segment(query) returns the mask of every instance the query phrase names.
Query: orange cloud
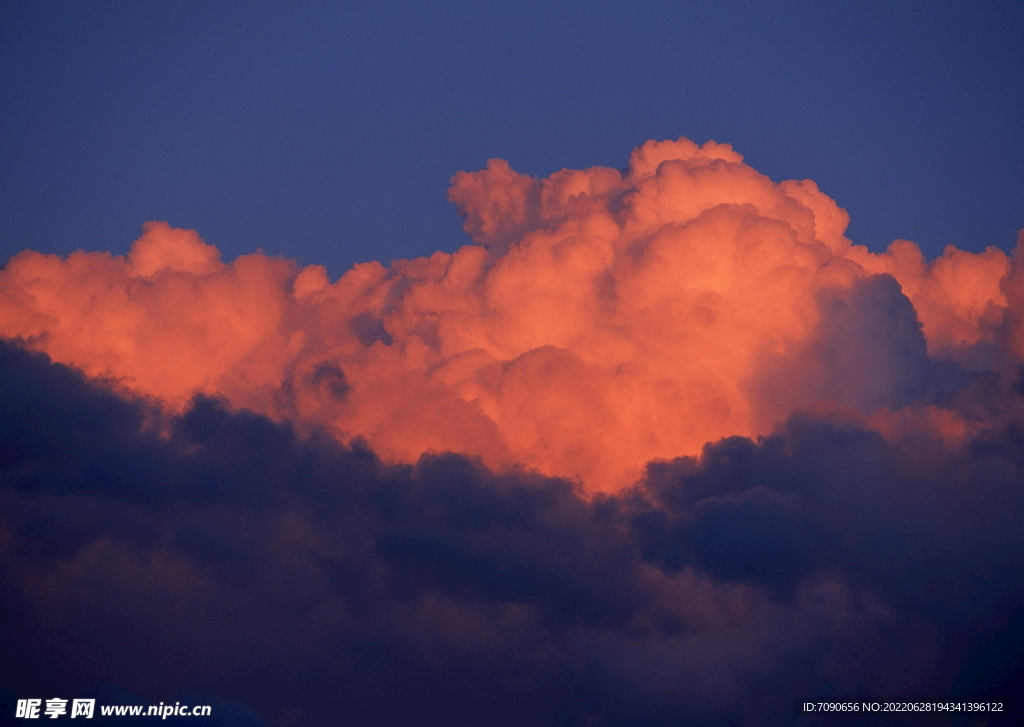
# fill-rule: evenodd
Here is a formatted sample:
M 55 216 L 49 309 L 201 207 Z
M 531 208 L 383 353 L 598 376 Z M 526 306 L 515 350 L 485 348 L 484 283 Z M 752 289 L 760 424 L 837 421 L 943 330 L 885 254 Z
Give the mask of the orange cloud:
M 615 489 L 633 480 L 648 460 L 697 453 L 704 443 L 724 436 L 765 434 L 795 408 L 829 400 L 870 412 L 901 408 L 926 381 L 929 353 L 972 367 L 995 364 L 999 350 L 1022 356 L 1020 271 L 995 247 L 977 255 L 951 248 L 929 263 L 913 243 L 900 240 L 876 255 L 844 238 L 848 215 L 809 180 L 776 183 L 749 167 L 729 145 L 681 140 L 646 143 L 633 152 L 627 169 L 564 170 L 539 180 L 517 173 L 503 160 L 491 160 L 483 170 L 456 174 L 450 193 L 474 242 L 456 251 L 384 265 L 359 263 L 332 284 L 322 266 L 306 266 L 256 253 L 226 263 L 193 232 L 149 222 L 127 256 L 77 252 L 64 259 L 29 251 L 13 257 L 0 274 L 0 335 L 23 340 L 54 358 L 177 406 L 199 391 L 223 396 L 233 405 L 327 429 L 343 440 L 359 436 L 391 460 L 415 460 L 422 452 L 449 450 L 480 456 L 489 467 L 523 466 L 578 479 L 589 489 Z M 887 273 L 899 284 L 873 282 Z

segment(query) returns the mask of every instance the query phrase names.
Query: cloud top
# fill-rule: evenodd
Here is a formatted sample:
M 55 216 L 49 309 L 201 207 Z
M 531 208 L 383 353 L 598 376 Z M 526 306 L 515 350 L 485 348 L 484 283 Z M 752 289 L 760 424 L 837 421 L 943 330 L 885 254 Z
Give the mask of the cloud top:
M 198 392 L 223 397 L 234 406 L 332 431 L 343 442 L 360 436 L 390 461 L 415 461 L 423 451 L 453 451 L 480 457 L 489 467 L 527 466 L 549 475 L 575 478 L 590 490 L 617 490 L 637 478 L 648 460 L 698 453 L 703 444 L 726 436 L 767 434 L 797 408 L 828 402 L 870 413 L 896 412 L 947 383 L 954 370 L 1004 370 L 1022 355 L 1018 266 L 996 247 L 975 255 L 952 248 L 928 263 L 913 242 L 899 241 L 877 255 L 843 237 L 849 216 L 809 180 L 774 182 L 747 165 L 729 145 L 681 140 L 646 143 L 632 152 L 626 171 L 600 167 L 558 172 L 542 180 L 519 174 L 501 159 L 454 177 L 450 193 L 475 244 L 423 258 L 357 265 L 332 284 L 323 269 L 254 253 L 226 263 L 193 232 L 149 222 L 126 257 L 78 251 L 65 259 L 27 251 L 11 259 L 0 274 L 0 333 L 96 376 L 114 378 L 132 390 L 180 407 Z

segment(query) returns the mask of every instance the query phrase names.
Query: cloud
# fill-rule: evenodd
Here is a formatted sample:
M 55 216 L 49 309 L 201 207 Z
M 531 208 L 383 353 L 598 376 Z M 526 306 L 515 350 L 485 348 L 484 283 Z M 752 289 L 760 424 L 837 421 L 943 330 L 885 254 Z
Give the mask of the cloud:
M 793 695 L 878 697 L 1007 694 L 1020 685 L 1006 634 L 1020 634 L 1024 503 L 1021 498 L 1020 394 L 1002 389 L 1015 410 L 955 449 L 936 439 L 887 440 L 852 410 L 796 414 L 776 434 L 757 440 L 735 437 L 708 444 L 700 455 L 652 463 L 640 484 L 618 495 L 587 499 L 573 482 L 518 470 L 497 474 L 461 454 L 425 455 L 414 465 L 387 465 L 363 445 L 346 446 L 323 434 L 303 436 L 291 426 L 202 397 L 169 418 L 38 354 L 2 347 L 3 470 L 1 511 L 4 639 L 11 649 L 0 680 L 19 694 L 81 689 L 102 681 L 154 700 L 185 692 L 220 694 L 242 700 L 272 724 L 335 724 L 339 713 L 360 724 L 463 722 L 497 724 L 730 724 L 741 718 L 788 724 Z
M 626 169 L 563 170 L 543 180 L 520 175 L 500 160 L 454 178 L 450 193 L 474 242 L 449 255 L 356 266 L 332 284 L 323 268 L 253 253 L 226 263 L 194 233 L 150 222 L 128 255 L 21 253 L 0 272 L 0 638 L 13 655 L 0 666 L 0 687 L 23 697 L 113 688 L 153 701 L 209 693 L 231 719 L 282 725 L 390 724 L 791 724 L 793 699 L 1004 699 L 1020 690 L 1024 564 L 1024 428 L 1021 253 L 947 251 L 930 263 L 906 240 L 876 255 L 844 238 L 847 215 L 809 180 L 775 183 L 747 166 L 728 144 L 648 141 L 634 152 Z
M 194 232 L 149 222 L 127 257 L 78 251 L 65 259 L 27 251 L 11 259 L 0 274 L 0 333 L 96 376 L 111 377 L 133 391 L 181 409 L 197 391 L 310 430 L 325 426 L 342 442 L 361 436 L 389 462 L 415 462 L 423 451 L 454 451 L 481 458 L 491 468 L 527 466 L 549 475 L 577 478 L 591 491 L 617 491 L 634 480 L 651 459 L 698 453 L 705 442 L 728 436 L 767 435 L 796 408 L 829 400 L 865 411 L 898 411 L 962 369 L 1007 371 L 1020 358 L 1016 264 L 995 247 L 977 255 L 950 248 L 939 259 L 926 263 L 914 243 L 899 241 L 877 255 L 843 237 L 848 215 L 809 180 L 774 182 L 751 168 L 727 145 L 683 140 L 647 143 L 635 150 L 626 169 L 563 170 L 543 180 L 520 175 L 502 160 L 454 177 L 450 193 L 475 244 L 425 258 L 359 265 L 331 284 L 323 268 L 252 253 L 225 264 Z

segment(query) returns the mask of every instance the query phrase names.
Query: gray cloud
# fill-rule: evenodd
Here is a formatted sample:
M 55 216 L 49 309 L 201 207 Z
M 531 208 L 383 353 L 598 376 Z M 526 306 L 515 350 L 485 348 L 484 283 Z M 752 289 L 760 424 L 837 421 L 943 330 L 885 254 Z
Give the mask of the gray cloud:
M 270 725 L 522 724 L 791 724 L 793 698 L 1004 697 L 1021 686 L 1024 443 L 1019 396 L 1011 384 L 990 377 L 963 390 L 960 401 L 991 402 L 997 414 L 961 447 L 928 438 L 886 439 L 848 414 L 797 413 L 773 435 L 756 441 L 735 437 L 708 444 L 701 457 L 651 463 L 642 482 L 618 495 L 584 499 L 571 482 L 522 471 L 495 473 L 463 455 L 426 454 L 414 465 L 386 466 L 364 445 L 343 446 L 325 435 L 301 436 L 290 426 L 201 397 L 182 415 L 168 418 L 141 400 L 130 400 L 39 354 L 5 344 L 0 350 L 0 561 L 0 620 L 9 655 L 0 671 L 0 686 L 27 696 L 110 684 L 153 700 L 188 692 L 238 698 Z M 888 341 L 916 362 L 914 330 L 897 314 Z

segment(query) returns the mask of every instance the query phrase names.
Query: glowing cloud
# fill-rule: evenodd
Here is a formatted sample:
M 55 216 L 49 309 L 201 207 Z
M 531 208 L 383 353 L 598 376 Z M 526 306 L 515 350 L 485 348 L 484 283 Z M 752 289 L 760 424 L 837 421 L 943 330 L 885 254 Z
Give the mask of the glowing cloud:
M 474 242 L 449 255 L 356 266 L 332 284 L 323 268 L 253 253 L 227 263 L 194 232 L 151 221 L 126 256 L 80 251 L 65 258 L 24 251 L 0 270 L 0 340 L 0 370 L 0 640 L 14 656 L 0 664 L 0 708 L 13 710 L 12 698 L 73 693 L 101 681 L 158 700 L 186 689 L 228 695 L 256 709 L 243 723 L 334 725 L 340 713 L 361 725 L 409 724 L 424 720 L 479 724 L 789 724 L 792 695 L 843 701 L 976 699 L 994 703 L 1020 691 L 1024 565 L 1024 385 L 1024 243 L 1010 257 L 994 247 L 976 255 L 950 247 L 933 262 L 905 240 L 876 255 L 844 238 L 847 214 L 810 181 L 772 182 L 725 145 L 680 139 L 636 148 L 625 172 L 600 167 L 531 179 L 499 160 L 455 176 L 450 193 Z
M 0 336 L 17 338 L 59 360 L 180 408 L 197 392 L 220 396 L 236 407 L 329 430 L 342 441 L 360 436 L 391 461 L 414 461 L 425 451 L 454 451 L 480 457 L 489 467 L 523 466 L 578 479 L 589 489 L 613 490 L 635 481 L 647 461 L 697 453 L 704 443 L 727 436 L 768 434 L 796 408 L 832 402 L 887 420 L 937 385 L 940 369 L 1004 367 L 1023 354 L 1021 265 L 993 247 L 977 255 L 949 247 L 939 259 L 927 263 L 914 243 L 898 241 L 877 255 L 843 237 L 849 217 L 810 180 L 774 182 L 750 167 L 727 145 L 683 140 L 646 143 L 633 152 L 626 172 L 601 167 L 562 171 L 540 180 L 516 173 L 505 161 L 491 160 L 481 171 L 456 174 L 449 194 L 475 244 L 424 258 L 357 265 L 332 285 L 324 269 L 253 253 L 226 263 L 193 232 L 149 222 L 126 257 L 78 251 L 65 259 L 28 251 L 12 258 L 0 275 Z M 906 410 L 900 421 L 938 418 Z M 957 417 L 949 414 L 946 430 L 955 430 Z

